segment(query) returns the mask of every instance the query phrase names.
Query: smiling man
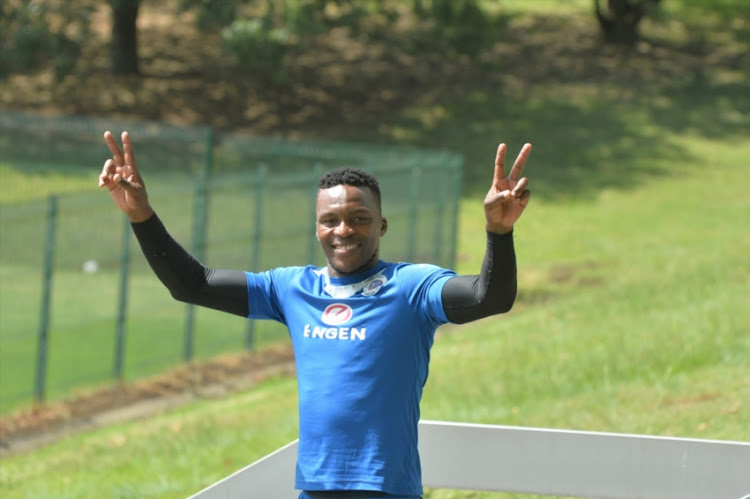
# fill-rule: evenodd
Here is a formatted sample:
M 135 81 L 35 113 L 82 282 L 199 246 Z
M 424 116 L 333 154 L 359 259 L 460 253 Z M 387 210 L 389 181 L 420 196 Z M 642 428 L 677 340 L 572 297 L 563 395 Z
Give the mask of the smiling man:
M 374 266 L 379 261 L 379 239 L 387 232 L 387 220 L 382 217 L 381 198 L 378 184 L 375 178 L 359 170 L 344 168 L 325 174 L 320 180 L 316 208 L 317 222 L 316 233 L 327 259 L 329 269 L 333 276 L 354 274 Z
M 346 167 L 328 172 L 319 180 L 316 207 L 316 233 L 327 261 L 326 267 L 292 266 L 256 273 L 208 268 L 196 260 L 169 235 L 149 203 L 144 182 L 136 167 L 134 152 L 128 133 L 122 133 L 122 151 L 109 131 L 104 135 L 113 157 L 105 162 L 98 185 L 108 189 L 117 206 L 126 213 L 151 268 L 176 299 L 249 318 L 279 321 L 288 328 L 295 354 L 299 394 L 299 439 L 296 480 L 301 499 L 339 498 L 358 499 L 382 497 L 417 499 L 422 495 L 421 470 L 417 447 L 417 428 L 420 415 L 419 405 L 428 373 L 429 354 L 437 327 L 446 323 L 463 323 L 511 310 L 516 294 L 516 260 L 511 230 L 529 202 L 528 181 L 520 176 L 532 146 L 525 144 L 506 179 L 504 143 L 497 149 L 493 182 L 484 202 L 486 225 L 486 251 L 480 274 L 459 276 L 455 272 L 432 265 L 388 262 L 379 259 L 379 245 L 389 226 L 382 214 L 380 191 L 377 178 L 361 170 Z

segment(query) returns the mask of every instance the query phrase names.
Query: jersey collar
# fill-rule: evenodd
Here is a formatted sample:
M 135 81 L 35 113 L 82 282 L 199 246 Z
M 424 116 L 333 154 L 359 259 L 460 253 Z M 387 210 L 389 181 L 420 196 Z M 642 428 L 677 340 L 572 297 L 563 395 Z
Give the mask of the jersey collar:
M 381 273 L 387 266 L 386 262 L 380 260 L 376 266 L 368 270 L 358 274 L 341 277 L 331 277 L 327 267 L 323 267 L 315 272 L 325 279 L 324 289 L 332 298 L 348 298 L 360 292 L 364 295 L 371 295 L 376 293 L 388 279 Z

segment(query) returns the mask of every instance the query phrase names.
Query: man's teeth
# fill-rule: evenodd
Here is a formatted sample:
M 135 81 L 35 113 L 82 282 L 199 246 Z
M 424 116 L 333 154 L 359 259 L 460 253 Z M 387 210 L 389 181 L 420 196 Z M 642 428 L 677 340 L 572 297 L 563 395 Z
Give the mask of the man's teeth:
M 339 246 L 338 249 L 344 250 L 346 251 L 355 249 L 357 245 L 355 244 L 351 244 L 353 245 Z

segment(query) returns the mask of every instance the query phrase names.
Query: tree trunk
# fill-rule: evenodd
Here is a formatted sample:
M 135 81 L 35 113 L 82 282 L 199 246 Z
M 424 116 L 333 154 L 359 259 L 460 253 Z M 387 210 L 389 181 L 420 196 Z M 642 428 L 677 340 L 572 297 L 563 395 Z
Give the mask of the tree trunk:
M 595 7 L 596 15 L 600 25 L 605 42 L 623 45 L 634 45 L 639 39 L 639 25 L 646 13 L 648 3 L 656 4 L 660 0 L 608 0 L 606 12 L 601 8 L 599 0 L 595 0 Z
M 137 32 L 136 23 L 140 0 L 110 0 L 113 24 L 112 33 L 112 46 L 111 59 L 113 72 L 122 75 L 139 73 L 139 66 L 137 44 Z

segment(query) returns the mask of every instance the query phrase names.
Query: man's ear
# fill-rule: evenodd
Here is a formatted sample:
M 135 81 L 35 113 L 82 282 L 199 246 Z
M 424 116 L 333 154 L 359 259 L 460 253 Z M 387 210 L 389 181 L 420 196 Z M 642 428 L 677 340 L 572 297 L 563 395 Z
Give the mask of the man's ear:
M 387 231 L 388 226 L 386 218 L 382 218 L 380 235 L 383 236 Z

